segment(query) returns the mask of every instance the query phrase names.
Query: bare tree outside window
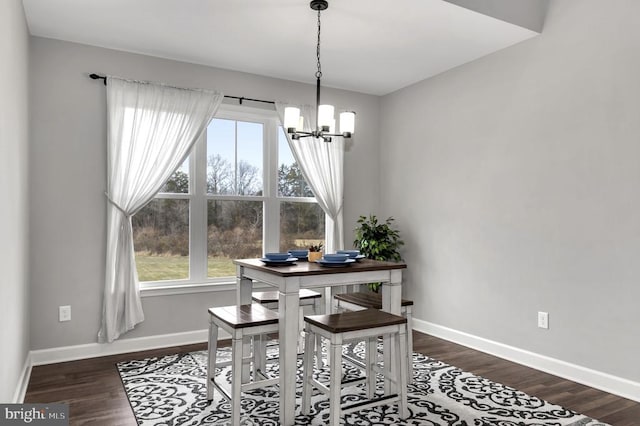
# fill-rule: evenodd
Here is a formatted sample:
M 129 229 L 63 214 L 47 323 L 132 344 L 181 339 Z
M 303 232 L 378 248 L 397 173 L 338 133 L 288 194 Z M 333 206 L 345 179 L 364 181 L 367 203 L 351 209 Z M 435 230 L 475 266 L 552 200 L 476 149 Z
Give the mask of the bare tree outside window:
M 261 189 L 258 183 L 259 179 L 258 178 L 259 169 L 245 161 L 240 161 L 238 165 L 237 174 L 237 189 L 236 193 L 239 195 L 260 195 Z
M 229 194 L 233 193 L 233 177 L 231 164 L 219 154 L 212 154 L 207 157 L 207 192 L 213 194 Z

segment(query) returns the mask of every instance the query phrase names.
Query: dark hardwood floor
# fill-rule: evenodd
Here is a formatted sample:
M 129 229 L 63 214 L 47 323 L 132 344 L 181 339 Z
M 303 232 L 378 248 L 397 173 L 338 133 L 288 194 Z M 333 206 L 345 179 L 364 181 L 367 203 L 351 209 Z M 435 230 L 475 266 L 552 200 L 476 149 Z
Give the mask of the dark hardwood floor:
M 32 403 L 65 402 L 70 404 L 70 425 L 137 425 L 132 412 L 115 366 L 116 362 L 175 353 L 206 349 L 206 343 L 133 353 L 34 367 L 32 373 L 25 400 Z M 640 426 L 640 403 L 635 402 L 514 363 L 450 342 L 414 331 L 414 350 L 473 373 L 518 389 L 527 393 L 592 417 L 615 426 Z

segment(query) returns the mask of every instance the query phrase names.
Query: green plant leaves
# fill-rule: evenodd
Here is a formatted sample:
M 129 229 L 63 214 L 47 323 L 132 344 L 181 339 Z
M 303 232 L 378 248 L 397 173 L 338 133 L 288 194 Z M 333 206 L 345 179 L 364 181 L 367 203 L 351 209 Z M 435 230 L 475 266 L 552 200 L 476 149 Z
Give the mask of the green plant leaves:
M 393 228 L 393 217 L 388 217 L 384 223 L 379 223 L 377 218 L 374 214 L 367 217 L 361 215 L 357 221 L 358 225 L 355 230 L 355 234 L 354 247 L 358 248 L 362 254 L 371 259 L 386 261 L 402 261 L 399 249 L 404 243 L 400 238 L 399 230 Z M 380 283 L 372 283 L 368 286 L 374 291 L 378 290 Z

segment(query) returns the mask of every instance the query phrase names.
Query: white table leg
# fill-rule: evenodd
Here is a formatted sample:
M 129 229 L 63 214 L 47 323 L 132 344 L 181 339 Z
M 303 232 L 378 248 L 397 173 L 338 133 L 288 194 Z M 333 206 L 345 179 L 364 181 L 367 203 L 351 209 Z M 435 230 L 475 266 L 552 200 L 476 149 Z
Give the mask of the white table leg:
M 251 304 L 252 302 L 251 294 L 252 294 L 253 281 L 244 277 L 244 268 L 241 266 L 236 266 L 236 273 L 237 282 L 236 291 L 236 303 L 238 306 L 244 304 Z M 241 383 L 247 383 L 250 379 L 250 365 L 243 363 L 241 378 Z M 251 342 L 250 337 L 244 337 L 243 342 L 243 354 L 249 354 L 251 351 Z
M 247 304 L 252 304 L 252 299 L 251 297 L 252 293 L 253 281 L 242 276 L 242 275 L 237 275 L 237 293 L 236 302 L 238 305 Z M 241 267 L 237 268 L 241 270 Z M 243 272 L 238 272 L 240 274 Z
M 213 383 L 210 381 L 214 378 L 217 358 L 217 347 L 218 331 L 218 327 L 210 318 L 209 323 L 208 353 L 207 383 L 207 397 L 208 401 L 212 401 L 213 397 Z
M 390 270 L 390 282 L 384 283 L 381 288 L 382 292 L 382 306 L 383 310 L 397 315 L 401 315 L 401 292 L 402 274 L 401 270 Z M 384 344 L 383 354 L 384 358 L 384 366 L 394 374 L 396 369 L 394 361 L 399 354 L 395 354 L 396 342 L 397 337 L 391 337 L 387 335 L 383 338 Z M 392 383 L 389 379 L 385 379 L 385 393 L 392 393 Z
M 280 424 L 285 426 L 294 424 L 295 418 L 297 358 L 297 345 L 299 333 L 298 317 L 299 313 L 299 281 L 294 277 L 285 280 L 283 286 L 281 286 L 279 294 L 279 353 L 280 361 L 279 366 L 280 370 L 279 374 L 280 384 Z

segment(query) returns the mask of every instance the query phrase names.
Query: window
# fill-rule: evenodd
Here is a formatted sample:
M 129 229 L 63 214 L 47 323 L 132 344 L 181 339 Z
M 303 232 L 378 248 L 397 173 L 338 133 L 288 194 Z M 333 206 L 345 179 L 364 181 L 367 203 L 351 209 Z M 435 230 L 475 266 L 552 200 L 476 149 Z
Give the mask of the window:
M 264 252 L 302 248 L 324 240 L 325 214 L 317 203 L 292 154 L 275 112 L 235 106 L 223 105 L 186 161 L 172 176 L 157 196 L 132 218 L 137 269 L 142 287 L 213 282 L 231 282 L 235 276 L 234 258 L 260 257 Z

